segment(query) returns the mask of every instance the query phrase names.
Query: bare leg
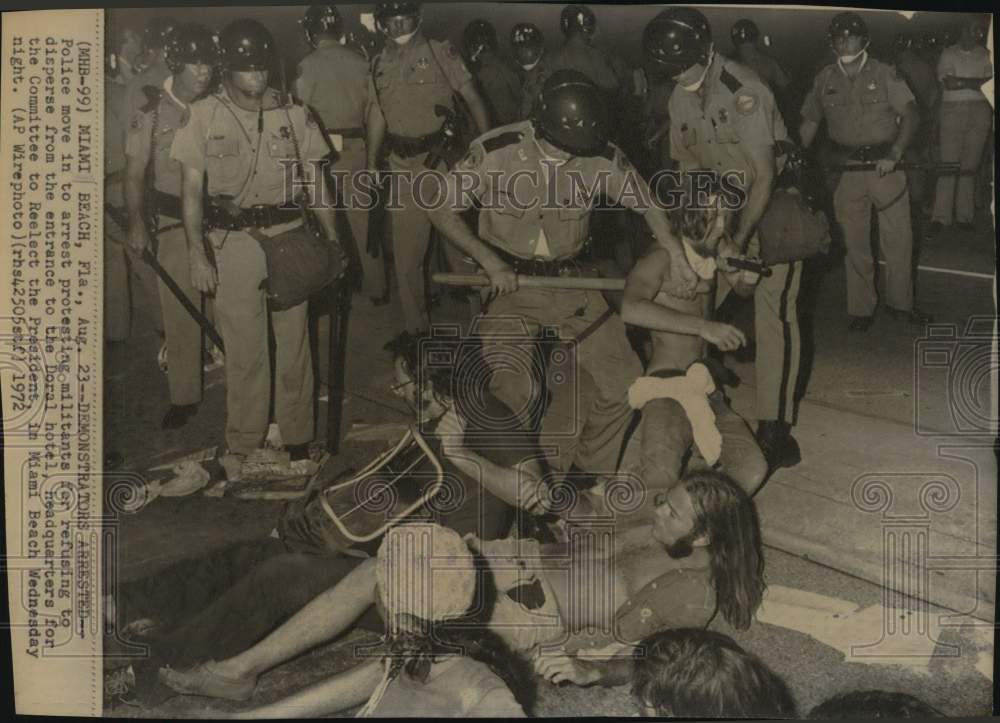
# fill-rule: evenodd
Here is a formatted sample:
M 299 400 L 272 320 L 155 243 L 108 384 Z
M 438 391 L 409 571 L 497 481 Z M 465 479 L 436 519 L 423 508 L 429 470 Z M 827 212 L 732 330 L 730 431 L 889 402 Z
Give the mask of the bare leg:
M 356 621 L 375 600 L 375 559 L 370 559 L 358 566 L 332 588 L 318 596 L 282 625 L 260 642 L 239 655 L 212 665 L 213 672 L 231 679 L 254 678 L 275 666 L 335 637 Z

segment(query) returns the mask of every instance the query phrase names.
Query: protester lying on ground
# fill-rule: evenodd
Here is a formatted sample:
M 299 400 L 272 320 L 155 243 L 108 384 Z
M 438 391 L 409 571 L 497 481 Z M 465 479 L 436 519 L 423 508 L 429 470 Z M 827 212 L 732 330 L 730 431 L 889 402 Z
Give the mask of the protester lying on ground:
M 685 193 L 682 207 L 668 215 L 673 233 L 681 239 L 692 267 L 699 276 L 695 299 L 682 299 L 669 293 L 674 275 L 669 253 L 658 245 L 637 263 L 627 278 L 621 317 L 629 324 L 651 330 L 652 351 L 645 375 L 634 382 L 628 393 L 631 406 L 642 409 L 641 432 L 643 481 L 649 488 L 669 488 L 678 483 L 689 450 L 695 453 L 688 465 L 718 465 L 752 495 L 767 475 L 767 463 L 747 423 L 727 404 L 720 381 L 721 364 L 707 357 L 707 343 L 723 351 L 734 351 L 747 343 L 739 328 L 712 320 L 718 277 L 742 295 L 752 295 L 759 274 L 730 267 L 726 258 L 742 256 L 727 233 L 727 221 L 733 214 L 721 210 L 717 194 L 698 206 L 695 193 Z
M 723 474 L 704 470 L 691 473 L 673 488 L 654 497 L 648 519 L 623 535 L 607 535 L 607 525 L 576 525 L 567 543 L 541 544 L 533 540 L 482 541 L 468 535 L 467 542 L 487 560 L 498 595 L 488 626 L 514 650 L 535 656 L 537 671 L 550 679 L 557 667 L 572 669 L 565 677 L 574 680 L 585 673 L 588 682 L 626 683 L 631 675 L 631 646 L 659 629 L 706 626 L 718 610 L 733 627 L 747 629 L 764 592 L 762 545 L 754 506 L 742 488 Z M 206 662 L 187 670 L 161 669 L 161 680 L 179 692 L 218 697 L 249 697 L 260 674 L 346 631 L 375 602 L 376 561 L 367 559 L 258 644 L 232 658 Z M 599 663 L 552 652 L 556 648 L 571 649 L 589 645 L 592 630 L 613 630 L 615 645 L 607 652 L 620 655 Z
M 944 717 L 944 714 L 914 696 L 903 693 L 877 690 L 845 692 L 832 697 L 812 709 L 807 717 L 814 720 L 833 719 L 901 719 L 939 717 Z
M 186 560 L 146 578 L 123 585 L 114 596 L 118 630 L 123 638 L 137 638 L 150 647 L 149 655 L 133 665 L 136 681 L 133 696 L 151 703 L 168 691 L 156 690 L 156 670 L 162 666 L 186 667 L 214 657 L 223 658 L 244 651 L 323 591 L 329 589 L 358 566 L 379 544 L 351 545 L 324 510 L 339 507 L 337 501 L 318 488 L 302 500 L 289 505 L 280 518 L 276 537 L 241 543 L 196 559 Z M 399 510 L 426 485 L 441 480 L 448 488 L 411 515 L 415 519 L 432 520 L 459 532 L 488 540 L 506 536 L 514 520 L 514 503 L 538 508 L 538 488 L 545 475 L 532 438 L 518 429 L 515 416 L 487 392 L 474 398 L 469 377 L 454 374 L 460 364 L 434 368 L 427 360 L 443 350 L 442 344 L 418 338 L 394 351 L 395 367 L 393 390 L 413 411 L 413 422 L 430 449 L 429 455 L 417 450 L 420 458 L 395 485 L 395 492 L 368 490 L 373 500 L 394 499 L 398 506 L 368 516 L 380 526 L 398 519 Z M 356 507 L 358 490 L 344 487 L 342 494 Z M 379 471 L 367 478 L 381 484 L 393 475 Z M 430 456 L 436 457 L 443 471 L 437 476 Z M 344 515 L 344 524 L 354 524 L 357 518 Z M 479 403 L 464 402 L 465 394 Z
M 388 531 L 373 562 L 375 576 L 374 593 L 379 612 L 385 623 L 383 641 L 377 650 L 372 648 L 357 666 L 274 703 L 238 714 L 239 718 L 319 717 L 365 704 L 359 716 L 407 717 L 418 711 L 425 717 L 524 717 L 534 700 L 534 680 L 527 662 L 509 650 L 502 640 L 487 628 L 483 614 L 495 592 L 481 583 L 490 581 L 488 575 L 479 575 L 473 554 L 458 534 L 435 524 L 403 524 Z
M 644 715 L 684 718 L 795 718 L 795 705 L 784 682 L 755 656 L 747 652 L 731 638 L 718 632 L 699 629 L 678 629 L 659 633 L 646 637 L 635 650 L 632 692 Z

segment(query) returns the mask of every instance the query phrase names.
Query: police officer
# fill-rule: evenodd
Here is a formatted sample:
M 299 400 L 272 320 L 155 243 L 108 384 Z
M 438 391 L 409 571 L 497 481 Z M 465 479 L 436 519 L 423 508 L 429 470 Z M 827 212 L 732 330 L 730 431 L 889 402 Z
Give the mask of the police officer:
M 510 39 L 513 57 L 522 73 L 518 115 L 517 120 L 527 120 L 540 93 L 543 82 L 548 73 L 545 56 L 544 37 L 542 31 L 534 24 L 520 21 L 512 27 Z
M 904 156 L 904 161 L 915 163 L 931 161 L 930 149 L 934 144 L 934 134 L 936 107 L 940 93 L 934 70 L 915 50 L 913 36 L 908 33 L 898 33 L 893 40 L 893 60 L 898 71 L 905 80 L 914 94 L 920 117 L 918 129 Z M 923 224 L 922 206 L 928 190 L 927 173 L 920 170 L 907 170 L 911 207 L 911 224 L 915 231 Z
M 875 268 L 870 246 L 871 206 L 877 207 L 881 252 L 886 268 L 883 300 L 890 315 L 920 325 L 930 320 L 928 316 L 914 309 L 912 254 L 913 242 L 906 174 L 896 169 L 920 123 L 912 91 L 893 67 L 868 56 L 869 33 L 863 19 L 855 13 L 845 12 L 834 17 L 829 27 L 829 40 L 838 60 L 819 71 L 803 104 L 800 137 L 805 148 L 811 146 L 821 122 L 825 120 L 838 164 L 876 162 L 876 170 L 843 172 L 833 196 L 836 219 L 842 229 L 846 246 L 847 300 L 851 330 L 865 332 L 871 327 L 876 309 Z
M 748 19 L 740 19 L 731 27 L 731 37 L 736 53 L 735 60 L 754 71 L 769 87 L 776 96 L 780 96 L 790 84 L 790 79 L 777 61 L 762 49 L 759 29 L 755 23 Z
M 131 78 L 126 87 L 126 93 L 124 117 L 132 119 L 135 113 L 147 101 L 142 90 L 145 86 L 159 87 L 166 78 L 170 76 L 171 72 L 165 61 L 165 48 L 170 34 L 178 24 L 175 19 L 168 17 L 159 17 L 150 21 L 143 31 L 143 44 L 146 64 L 143 70 Z
M 201 296 L 191 285 L 186 238 L 181 217 L 181 167 L 169 154 L 176 130 L 185 124 L 190 103 L 208 91 L 218 56 L 212 32 L 203 26 L 191 23 L 178 26 L 167 40 L 164 59 L 172 73 L 159 87 L 145 86 L 148 102 L 136 113 L 129 127 L 126 142 L 126 204 L 129 220 L 128 243 L 137 256 L 151 246 L 151 231 L 158 241 L 155 250 L 158 261 L 196 307 L 201 305 Z M 163 429 L 182 427 L 196 411 L 201 400 L 202 333 L 200 327 L 161 280 L 159 290 L 167 346 L 170 407 L 162 421 Z
M 467 104 L 480 133 L 489 128 L 488 114 L 470 74 L 456 49 L 447 41 L 428 40 L 421 31 L 421 7 L 419 2 L 399 0 L 376 4 L 375 23 L 389 41 L 372 63 L 371 103 L 368 118 L 367 152 L 369 169 L 376 170 L 383 146 L 388 146 L 389 167 L 393 174 L 391 222 L 396 278 L 404 323 L 404 334 L 415 334 L 429 330 L 423 262 L 428 248 L 431 227 L 426 211 L 416 203 L 413 186 L 405 179 L 426 170 L 425 163 L 430 152 L 439 148 L 444 141 L 444 120 L 437 112 L 439 106 L 455 111 L 454 93 L 458 92 Z
M 560 17 L 560 27 L 565 38 L 564 45 L 549 56 L 548 68 L 550 73 L 562 69 L 573 69 L 587 76 L 604 93 L 606 102 L 613 101 L 631 88 L 631 80 L 627 66 L 619 57 L 596 45 L 594 39 L 597 29 L 597 19 L 592 10 L 584 5 L 568 5 L 563 10 Z
M 563 368 L 581 369 L 574 401 L 580 400 L 580 409 L 569 409 L 571 434 L 561 425 L 568 420 L 549 409 L 540 432 L 541 446 L 558 445 L 552 464 L 565 473 L 573 463 L 583 471 L 595 473 L 615 471 L 622 438 L 631 417 L 626 398 L 627 388 L 641 372 L 641 365 L 627 342 L 623 321 L 611 312 L 600 292 L 530 287 L 518 288 L 517 274 L 556 276 L 576 273 L 577 260 L 587 236 L 594 200 L 569 181 L 576 174 L 589 189 L 600 179 L 611 199 L 643 214 L 650 229 L 669 250 L 682 274 L 675 292 L 692 298 L 696 281 L 677 240 L 671 234 L 664 212 L 650 203 L 648 188 L 619 148 L 611 144 L 598 88 L 578 71 L 562 70 L 549 75 L 532 120 L 503 127 L 477 138 L 449 178 L 447 201 L 430 214 L 435 226 L 486 271 L 492 293 L 497 295 L 475 328 L 483 338 L 485 363 L 493 370 L 491 390 L 528 424 L 536 425 L 541 381 L 524 359 L 542 329 L 556 329 L 560 340 L 577 339 L 577 364 Z M 483 203 L 475 235 L 457 212 L 471 205 L 473 195 Z M 564 380 L 553 393 L 552 407 L 559 408 L 567 401 L 559 392 L 569 386 Z M 514 374 L 505 366 L 509 359 L 521 359 Z M 471 186 L 471 193 L 458 191 Z
M 506 125 L 518 120 L 518 107 L 520 92 L 520 82 L 514 70 L 498 53 L 497 33 L 495 27 L 486 20 L 477 19 L 470 22 L 463 32 L 463 50 L 466 60 L 476 79 L 484 102 L 487 104 L 493 125 Z
M 296 97 L 317 114 L 330 143 L 339 157 L 329 168 L 344 181 L 336 188 L 340 203 L 345 207 L 363 277 L 363 292 L 376 306 L 387 303 L 387 283 L 383 261 L 367 251 L 369 214 L 362 199 L 357 198 L 357 185 L 350 180 L 366 168 L 365 118 L 371 99 L 369 93 L 368 64 L 363 57 L 346 46 L 343 20 L 333 5 L 316 5 L 309 8 L 301 22 L 308 41 L 314 50 L 300 62 L 295 87 Z
M 981 87 L 993 76 L 991 52 L 985 47 L 988 25 L 985 19 L 973 18 L 963 26 L 958 42 L 943 47 L 937 67 L 937 75 L 942 85 L 942 96 L 939 114 L 940 142 L 940 160 L 944 163 L 960 163 L 961 172 L 956 183 L 955 175 L 942 176 L 938 178 L 930 235 L 935 235 L 954 221 L 960 229 L 967 231 L 973 229 L 975 180 L 987 141 L 992 132 L 993 109 Z
M 261 24 L 249 19 L 239 19 L 224 27 L 219 42 L 223 78 L 219 91 L 191 104 L 187 124 L 176 132 L 170 155 L 182 165 L 182 199 L 192 284 L 200 292 L 216 295 L 216 316 L 226 348 L 227 401 L 226 438 L 231 454 L 248 455 L 261 445 L 267 432 L 271 399 L 271 362 L 268 351 L 268 319 L 266 295 L 261 285 L 268 272 L 265 256 L 257 238 L 277 235 L 303 224 L 300 209 L 283 209 L 285 189 L 292 187 L 293 159 L 300 159 L 314 210 L 328 237 L 336 239 L 332 212 L 327 205 L 324 179 L 313 164 L 329 152 L 320 130 L 301 105 L 286 105 L 281 94 L 268 87 L 269 69 L 277 59 L 273 37 Z M 275 339 L 274 415 L 293 461 L 308 457 L 307 443 L 313 438 L 313 375 L 307 329 L 307 302 L 270 314 Z M 204 192 L 207 177 L 207 195 L 232 209 L 230 219 L 206 233 L 218 267 L 211 266 L 203 245 Z
M 674 78 L 677 84 L 668 104 L 671 123 L 671 151 L 681 170 L 705 169 L 721 173 L 736 171 L 744 174 L 746 199 L 732 240 L 737 248 L 759 255 L 759 241 L 755 229 L 770 199 L 776 174 L 776 143 L 787 140 L 787 130 L 775 106 L 773 94 L 757 75 L 715 51 L 708 21 L 699 11 L 688 8 L 672 8 L 664 11 L 647 26 L 644 36 L 645 54 Z M 757 438 L 771 469 L 796 465 L 800 460 L 799 448 L 790 431 L 795 418 L 794 397 L 799 373 L 801 345 L 797 311 L 802 261 L 772 266 L 772 275 L 761 280 L 753 294 L 755 305 Z

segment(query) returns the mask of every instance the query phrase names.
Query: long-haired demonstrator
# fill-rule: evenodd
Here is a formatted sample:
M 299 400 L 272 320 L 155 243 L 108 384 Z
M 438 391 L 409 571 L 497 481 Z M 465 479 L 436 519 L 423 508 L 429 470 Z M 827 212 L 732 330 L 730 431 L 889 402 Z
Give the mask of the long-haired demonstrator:
M 373 648 L 367 658 L 363 648 L 354 648 L 362 664 L 273 704 L 244 714 L 248 717 L 309 717 L 329 714 L 363 704 L 358 717 L 405 717 L 417 711 L 424 717 L 523 717 L 532 704 L 533 677 L 528 664 L 509 650 L 503 642 L 485 627 L 495 593 L 483 584 L 490 576 L 477 574 L 477 561 L 460 535 L 436 524 L 411 524 L 395 527 L 387 533 L 379 549 L 376 570 L 376 604 L 386 624 L 381 648 Z

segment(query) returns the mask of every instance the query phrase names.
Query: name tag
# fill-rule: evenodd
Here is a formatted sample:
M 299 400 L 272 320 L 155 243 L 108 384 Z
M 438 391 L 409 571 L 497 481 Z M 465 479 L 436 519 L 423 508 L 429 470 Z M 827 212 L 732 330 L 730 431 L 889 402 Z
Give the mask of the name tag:
M 339 153 L 343 151 L 343 136 L 339 134 L 333 133 L 328 133 L 328 138 L 335 151 Z

